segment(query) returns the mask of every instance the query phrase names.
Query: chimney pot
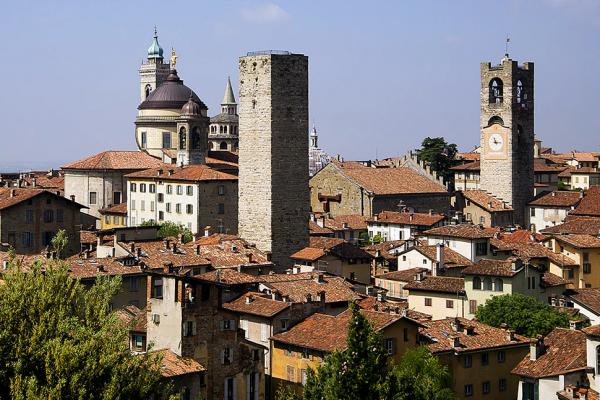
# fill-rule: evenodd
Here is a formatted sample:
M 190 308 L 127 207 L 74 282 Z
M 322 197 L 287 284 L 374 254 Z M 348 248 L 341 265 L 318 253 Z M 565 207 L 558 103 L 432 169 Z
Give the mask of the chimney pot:
M 75 197 L 76 199 L 75 195 L 70 195 L 70 197 L 71 201 L 75 202 Z
M 135 242 L 131 242 L 130 245 L 130 251 L 133 255 L 135 252 Z
M 177 243 L 175 242 L 173 242 L 172 246 L 172 250 L 173 254 L 176 254 L 178 249 L 177 248 Z
M 136 255 L 139 259 L 141 256 L 141 251 L 142 249 L 138 246 L 136 249 Z
M 206 237 L 210 236 L 210 231 L 211 227 L 210 226 L 206 226 L 204 230 L 204 236 Z
M 267 261 L 267 262 L 271 262 L 272 260 L 272 254 L 271 252 L 267 252 L 265 253 Z
M 11 189 L 10 196 L 11 197 L 15 197 L 16 195 L 16 191 L 15 189 Z
M 164 241 L 165 249 L 170 249 L 171 247 L 170 243 L 170 239 L 165 239 Z
M 251 263 L 253 263 L 253 255 L 252 253 L 248 253 L 247 256 L 249 265 Z
M 249 304 L 253 302 L 253 297 L 251 295 L 247 295 L 249 296 L 246 296 L 246 304 Z

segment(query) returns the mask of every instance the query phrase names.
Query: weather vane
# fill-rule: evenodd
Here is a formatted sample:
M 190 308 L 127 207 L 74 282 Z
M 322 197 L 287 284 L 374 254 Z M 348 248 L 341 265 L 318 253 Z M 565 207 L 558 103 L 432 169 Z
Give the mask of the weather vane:
M 177 56 L 174 48 L 172 48 L 171 61 L 171 69 L 175 69 L 176 66 Z

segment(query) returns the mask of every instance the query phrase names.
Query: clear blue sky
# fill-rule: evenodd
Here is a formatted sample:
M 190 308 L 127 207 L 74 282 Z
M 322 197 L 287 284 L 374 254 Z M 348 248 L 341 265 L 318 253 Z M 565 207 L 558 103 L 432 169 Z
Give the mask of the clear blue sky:
M 536 62 L 536 135 L 559 150 L 584 149 L 600 151 L 600 78 L 600 0 L 415 1 L 215 1 L 144 1 L 15 1 L 3 3 L 0 23 L 3 83 L 0 98 L 1 135 L 0 170 L 54 167 L 107 149 L 134 149 L 134 122 L 139 93 L 138 68 L 151 42 L 153 27 L 158 26 L 159 40 L 166 54 L 173 45 L 178 53 L 178 74 L 208 104 L 210 115 L 217 114 L 228 74 L 237 90 L 237 58 L 250 50 L 281 49 L 304 53 L 310 57 L 310 120 L 318 126 L 321 147 L 332 154 L 343 154 L 348 160 L 400 155 L 417 146 L 424 137 L 444 135 L 466 152 L 479 142 L 479 62 L 501 60 L 506 34 L 511 35 L 510 51 L 512 59 Z

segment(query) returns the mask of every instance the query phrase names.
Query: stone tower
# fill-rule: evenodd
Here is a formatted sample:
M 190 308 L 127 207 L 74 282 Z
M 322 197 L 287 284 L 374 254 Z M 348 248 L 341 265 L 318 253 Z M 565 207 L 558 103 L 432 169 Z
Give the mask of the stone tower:
M 193 164 L 204 164 L 205 162 L 208 149 L 208 140 L 209 118 L 203 115 L 202 108 L 193 98 L 192 91 L 190 95 L 188 102 L 182 107 L 180 116 L 177 120 L 177 130 L 178 134 L 177 141 L 177 166 L 185 166 Z
M 170 68 L 169 64 L 163 62 L 163 51 L 158 42 L 157 30 L 155 28 L 153 41 L 147 52 L 147 62 L 141 65 L 139 70 L 140 80 L 140 103 L 146 99 L 150 93 L 163 83 L 170 73 Z
M 256 245 L 259 249 L 273 252 L 273 261 L 281 266 L 291 266 L 290 255 L 308 245 L 308 223 L 310 204 L 308 180 L 308 138 L 306 133 L 308 129 L 308 56 L 286 52 L 256 52 L 240 58 L 239 63 L 240 77 L 239 118 L 240 122 L 239 147 L 239 214 L 238 232 L 241 237 Z
M 533 196 L 534 182 L 533 156 L 534 136 L 534 64 L 530 62 L 519 65 L 506 54 L 499 65 L 492 66 L 491 63 L 482 63 L 480 67 L 481 77 L 481 110 L 480 114 L 481 166 L 481 188 L 511 205 L 514 210 L 514 222 L 523 226 L 526 220 L 525 214 L 526 206 Z

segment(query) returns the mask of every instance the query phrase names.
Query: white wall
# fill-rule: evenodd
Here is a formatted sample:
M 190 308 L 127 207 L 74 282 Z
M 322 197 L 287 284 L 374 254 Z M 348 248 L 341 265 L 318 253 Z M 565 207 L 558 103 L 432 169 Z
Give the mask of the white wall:
M 147 332 L 147 339 L 148 343 L 153 343 L 154 349 L 169 349 L 181 356 L 182 322 L 182 312 L 181 303 L 175 301 L 175 287 L 176 283 L 175 279 L 163 277 L 163 299 L 150 298 L 150 306 L 148 315 Z M 152 320 L 152 314 L 158 314 L 160 317 L 160 324 L 155 324 Z
M 549 227 L 557 225 L 563 223 L 567 215 L 569 208 L 541 207 L 537 207 L 530 206 L 528 209 L 529 222 L 528 226 L 535 225 L 536 232 Z M 530 213 L 533 208 L 535 210 L 535 214 L 533 217 Z
M 371 222 L 367 224 L 368 232 L 370 239 L 377 235 L 381 236 L 383 241 L 405 240 L 410 238 L 412 233 L 411 231 L 411 227 L 407 225 L 385 223 L 380 221 L 378 222 Z
M 431 271 L 433 267 L 433 261 L 431 260 L 415 249 L 414 248 L 398 256 L 398 270 L 405 270 L 415 268 L 426 268 Z
M 483 258 L 491 258 L 491 253 L 489 250 L 489 241 L 485 239 L 472 240 L 468 239 L 450 237 L 432 236 L 427 236 L 428 245 L 435 245 L 439 243 L 444 243 L 449 248 L 469 259 L 471 262 L 476 262 Z M 487 242 L 487 255 L 476 256 L 476 244 L 479 242 Z
M 408 297 L 408 305 L 410 309 L 427 314 L 432 315 L 432 319 L 435 320 L 451 317 L 464 317 L 466 312 L 468 312 L 468 301 L 456 296 L 452 294 L 417 291 L 410 291 Z M 454 308 L 446 308 L 446 300 L 453 300 L 454 304 Z M 425 306 L 425 298 L 432 298 L 432 306 Z

